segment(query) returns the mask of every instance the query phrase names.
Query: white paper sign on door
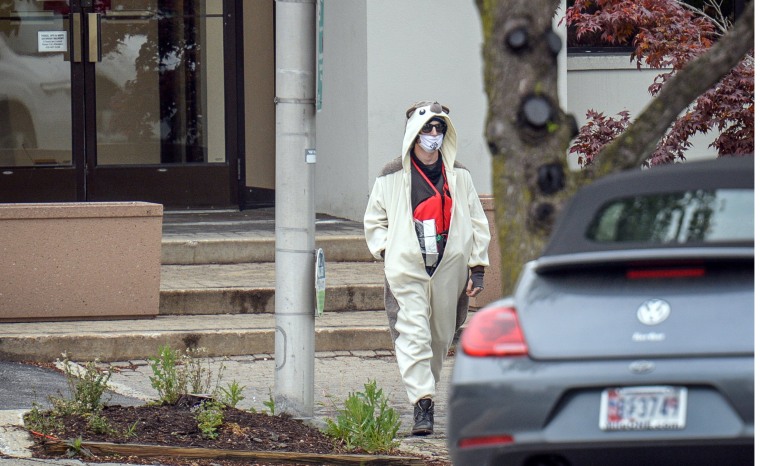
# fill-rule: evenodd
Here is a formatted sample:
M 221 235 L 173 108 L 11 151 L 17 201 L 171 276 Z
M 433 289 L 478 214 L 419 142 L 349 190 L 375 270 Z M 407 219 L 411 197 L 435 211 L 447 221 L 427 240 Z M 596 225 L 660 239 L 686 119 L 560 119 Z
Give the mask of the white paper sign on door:
M 67 31 L 38 31 L 38 52 L 67 52 L 68 48 Z

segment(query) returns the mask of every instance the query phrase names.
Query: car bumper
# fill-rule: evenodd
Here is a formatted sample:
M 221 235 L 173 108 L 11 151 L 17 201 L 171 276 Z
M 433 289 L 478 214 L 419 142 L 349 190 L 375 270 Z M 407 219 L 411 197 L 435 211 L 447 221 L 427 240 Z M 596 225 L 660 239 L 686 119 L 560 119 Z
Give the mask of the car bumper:
M 478 465 L 507 464 L 535 466 L 554 463 L 537 461 L 554 455 L 563 461 L 557 465 L 626 464 L 659 464 L 650 458 L 667 458 L 664 464 L 753 464 L 739 460 L 752 459 L 754 438 L 754 358 L 736 357 L 652 360 L 653 368 L 647 373 L 632 373 L 631 367 L 636 361 L 535 362 L 527 358 L 470 358 L 459 352 L 455 363 L 448 401 L 448 434 L 450 454 L 455 465 Z M 604 431 L 599 426 L 601 395 L 604 388 L 653 385 L 684 386 L 688 390 L 686 427 L 679 430 L 622 431 Z M 474 441 L 477 446 L 462 447 L 462 442 Z M 706 461 L 719 454 L 720 463 Z M 673 455 L 682 457 L 684 461 L 674 461 Z M 737 458 L 736 463 L 725 458 Z
M 740 465 L 752 465 L 754 457 L 754 442 L 752 438 L 727 440 L 702 440 L 659 442 L 642 442 L 626 443 L 610 442 L 603 445 L 595 444 L 548 444 L 544 443 L 528 444 L 506 448 L 481 448 L 465 450 L 449 450 L 454 465 L 481 466 L 504 465 L 525 466 L 643 466 L 660 466 L 687 465 L 691 466 Z

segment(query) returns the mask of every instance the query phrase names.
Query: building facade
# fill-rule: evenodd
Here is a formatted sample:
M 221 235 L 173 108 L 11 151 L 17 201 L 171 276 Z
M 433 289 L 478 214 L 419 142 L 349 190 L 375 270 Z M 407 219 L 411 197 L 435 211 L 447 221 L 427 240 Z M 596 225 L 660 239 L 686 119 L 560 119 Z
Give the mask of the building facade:
M 166 209 L 248 208 L 273 204 L 275 184 L 275 2 L 271 0 L 13 0 L 0 5 L 0 202 L 150 201 L 164 204 Z M 482 134 L 487 105 L 482 79 L 480 18 L 474 2 L 458 0 L 323 0 L 321 107 L 316 116 L 316 211 L 360 220 L 374 177 L 387 161 L 399 155 L 404 126 L 404 110 L 416 100 L 438 100 L 449 106 L 459 134 L 459 161 L 469 168 L 482 195 L 491 193 L 490 156 Z M 562 55 L 559 77 L 560 95 L 567 112 L 575 114 L 581 124 L 587 108 L 613 113 L 626 108 L 635 116 L 650 98 L 646 91 L 654 72 L 636 70 L 626 54 Z M 708 153 L 706 141 L 691 152 Z

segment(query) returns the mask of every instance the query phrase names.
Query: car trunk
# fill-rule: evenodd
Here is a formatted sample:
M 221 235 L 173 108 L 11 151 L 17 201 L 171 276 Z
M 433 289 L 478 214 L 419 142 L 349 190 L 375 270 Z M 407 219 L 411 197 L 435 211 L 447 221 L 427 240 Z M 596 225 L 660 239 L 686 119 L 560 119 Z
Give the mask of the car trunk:
M 629 250 L 625 254 L 579 255 L 536 261 L 528 265 L 515 295 L 518 317 L 525 336 L 530 356 L 538 360 L 704 356 L 752 354 L 754 349 L 754 277 L 753 252 L 750 248 L 729 254 L 724 251 L 679 251 L 675 255 L 663 250 L 632 254 Z

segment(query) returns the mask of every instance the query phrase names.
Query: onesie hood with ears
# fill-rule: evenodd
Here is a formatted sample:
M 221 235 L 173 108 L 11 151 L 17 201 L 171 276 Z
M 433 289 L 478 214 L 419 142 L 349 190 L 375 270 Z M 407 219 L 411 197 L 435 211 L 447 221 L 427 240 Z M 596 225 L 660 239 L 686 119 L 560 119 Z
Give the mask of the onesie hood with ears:
M 456 158 L 457 136 L 453 123 L 448 115 L 448 108 L 436 102 L 424 102 L 423 105 L 409 110 L 407 114 L 408 116 L 402 148 L 402 159 L 404 168 L 408 170 L 410 166 L 409 155 L 410 151 L 416 142 L 423 125 L 433 118 L 438 118 L 444 121 L 448 127 L 443 140 L 442 146 L 440 150 L 443 155 L 444 166 L 448 169 L 452 169 Z

